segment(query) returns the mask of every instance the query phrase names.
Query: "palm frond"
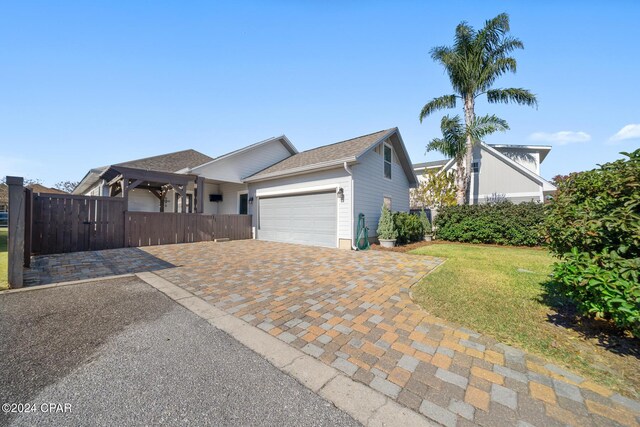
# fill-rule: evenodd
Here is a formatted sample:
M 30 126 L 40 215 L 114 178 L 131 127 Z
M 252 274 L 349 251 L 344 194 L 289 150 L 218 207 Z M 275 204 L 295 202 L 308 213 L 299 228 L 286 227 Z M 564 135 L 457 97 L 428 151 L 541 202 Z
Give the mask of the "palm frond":
M 509 129 L 508 123 L 504 120 L 494 115 L 483 115 L 485 116 L 476 117 L 469 128 L 467 130 L 473 141 L 482 141 L 487 136 L 498 131 L 503 132 Z
M 537 109 L 537 99 L 535 95 L 526 89 L 520 88 L 509 88 L 505 89 L 493 89 L 487 91 L 487 100 L 491 103 L 507 103 L 514 102 L 520 105 L 535 106 Z
M 447 115 L 441 119 L 441 126 L 442 138 L 435 138 L 428 143 L 427 147 L 427 151 L 437 151 L 448 157 L 457 158 L 464 155 L 465 151 L 465 141 L 466 137 L 464 124 L 458 115 L 451 117 Z
M 436 98 L 425 104 L 420 113 L 419 119 L 422 124 L 423 119 L 435 111 L 447 108 L 455 108 L 456 104 L 456 95 L 447 95 Z

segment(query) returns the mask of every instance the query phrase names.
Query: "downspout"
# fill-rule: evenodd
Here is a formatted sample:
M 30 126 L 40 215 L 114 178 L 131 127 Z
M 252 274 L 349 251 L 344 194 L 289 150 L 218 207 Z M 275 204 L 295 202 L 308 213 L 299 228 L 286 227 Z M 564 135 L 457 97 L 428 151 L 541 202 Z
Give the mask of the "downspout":
M 345 170 L 351 177 L 351 182 L 350 180 L 351 187 L 350 191 L 351 205 L 351 215 L 350 221 L 351 227 L 351 244 L 352 250 L 359 250 L 355 244 L 354 237 L 355 232 L 354 227 L 354 214 L 355 216 L 354 207 L 354 193 L 355 191 L 353 179 L 353 173 L 346 161 L 342 164 Z

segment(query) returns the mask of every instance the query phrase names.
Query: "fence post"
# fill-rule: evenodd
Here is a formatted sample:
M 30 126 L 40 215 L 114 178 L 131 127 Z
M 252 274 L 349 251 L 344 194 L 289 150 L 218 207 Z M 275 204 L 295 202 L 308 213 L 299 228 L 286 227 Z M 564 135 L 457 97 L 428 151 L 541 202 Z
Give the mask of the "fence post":
M 23 286 L 23 277 L 25 226 L 25 194 L 23 184 L 24 181 L 22 177 L 17 177 L 7 176 L 6 183 L 8 185 L 9 197 L 8 252 L 8 279 L 9 285 L 13 288 L 19 288 Z
M 33 193 L 31 189 L 25 187 L 24 191 L 25 203 L 25 228 L 24 255 L 24 268 L 30 268 L 31 255 L 32 251 L 32 234 L 33 212 Z

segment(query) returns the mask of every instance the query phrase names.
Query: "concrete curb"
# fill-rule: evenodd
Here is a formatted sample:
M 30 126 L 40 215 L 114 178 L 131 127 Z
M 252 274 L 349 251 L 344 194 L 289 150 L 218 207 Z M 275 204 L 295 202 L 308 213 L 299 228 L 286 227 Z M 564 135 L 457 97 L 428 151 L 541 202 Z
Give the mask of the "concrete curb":
M 359 383 L 344 375 L 337 370 L 292 347 L 263 331 L 215 307 L 198 297 L 151 272 L 136 273 L 137 277 L 166 295 L 205 320 L 215 327 L 225 332 L 241 343 L 266 359 L 273 365 L 354 418 L 365 426 L 388 426 L 392 427 L 421 426 L 434 426 L 438 424 L 403 406 L 363 384 Z
M 55 288 L 60 287 L 100 281 L 131 277 L 136 275 L 132 273 L 126 273 L 128 274 L 114 275 L 95 278 L 75 280 L 75 281 L 60 282 L 44 285 L 37 285 L 25 287 L 14 289 L 8 289 L 0 291 L 0 295 L 21 292 L 35 291 L 38 290 Z

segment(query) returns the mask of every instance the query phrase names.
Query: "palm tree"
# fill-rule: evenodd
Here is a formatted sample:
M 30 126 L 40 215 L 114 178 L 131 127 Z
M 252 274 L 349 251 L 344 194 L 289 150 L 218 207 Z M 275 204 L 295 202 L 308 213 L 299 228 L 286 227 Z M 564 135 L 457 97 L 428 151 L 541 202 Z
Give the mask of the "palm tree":
M 455 159 L 456 165 L 455 175 L 456 195 L 457 204 L 464 204 L 467 178 L 463 164 L 467 151 L 467 141 L 482 141 L 484 137 L 497 131 L 507 131 L 509 127 L 506 121 L 493 115 L 487 115 L 479 117 L 475 117 L 469 125 L 463 123 L 459 116 L 450 117 L 447 115 L 441 119 L 441 127 L 442 137 L 433 139 L 427 146 L 427 151 L 431 151 L 436 150 L 448 157 Z
M 507 72 L 516 72 L 516 60 L 508 55 L 514 50 L 525 48 L 519 39 L 508 36 L 510 30 L 508 14 L 503 13 L 485 22 L 485 26 L 477 31 L 463 20 L 456 28 L 453 47 L 443 46 L 433 48 L 430 53 L 433 60 L 443 65 L 450 78 L 454 93 L 433 99 L 422 108 L 419 117 L 421 124 L 424 118 L 436 111 L 447 108 L 455 108 L 459 99 L 463 104 L 465 125 L 468 130 L 472 129 L 475 118 L 475 99 L 485 94 L 489 103 L 507 103 L 514 102 L 521 105 L 537 106 L 536 96 L 524 88 L 492 88 L 497 78 Z M 461 159 L 457 165 L 465 179 L 458 182 L 457 204 L 464 204 L 469 179 L 473 144 L 477 142 L 473 137 L 473 131 L 463 132 L 466 136 L 464 148 L 460 153 Z

